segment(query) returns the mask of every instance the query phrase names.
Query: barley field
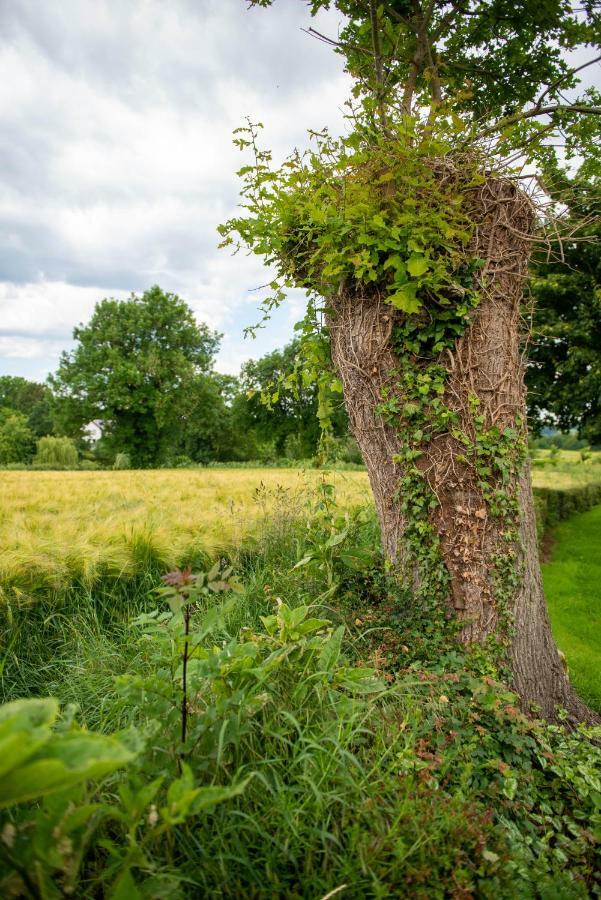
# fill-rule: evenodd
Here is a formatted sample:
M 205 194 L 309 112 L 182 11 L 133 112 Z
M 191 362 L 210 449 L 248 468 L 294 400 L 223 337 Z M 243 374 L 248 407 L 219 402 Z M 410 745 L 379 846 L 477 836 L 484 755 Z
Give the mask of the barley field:
M 202 552 L 211 552 L 240 543 L 275 506 L 290 512 L 301 505 L 323 478 L 335 485 L 338 502 L 346 506 L 364 505 L 369 499 L 369 485 L 365 472 L 327 472 L 274 469 L 182 469 L 131 471 L 0 472 L 0 593 L 23 601 L 39 590 L 59 592 L 74 583 L 90 588 L 101 578 L 125 578 L 148 571 L 150 563 L 164 569 Z
M 26 601 L 40 592 L 59 594 L 73 584 L 90 589 L 102 579 L 127 579 L 155 568 L 162 570 L 203 553 L 210 553 L 239 544 L 259 527 L 261 520 L 278 507 L 290 514 L 296 509 L 300 513 L 307 497 L 323 479 L 335 485 L 337 501 L 341 506 L 358 506 L 372 501 L 365 471 L 324 472 L 314 470 L 214 468 L 206 469 L 107 471 L 0 472 L 0 598 Z M 599 456 L 582 464 L 575 455 L 565 451 L 553 465 L 541 455 L 542 464 L 533 466 L 534 486 L 563 488 L 601 479 Z

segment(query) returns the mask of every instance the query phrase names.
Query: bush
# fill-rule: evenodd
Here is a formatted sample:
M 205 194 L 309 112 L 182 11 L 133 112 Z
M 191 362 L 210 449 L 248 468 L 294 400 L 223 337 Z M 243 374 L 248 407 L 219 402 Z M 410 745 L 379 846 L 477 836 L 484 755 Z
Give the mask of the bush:
M 113 470 L 126 470 L 131 468 L 131 459 L 129 453 L 121 452 L 116 455 L 113 465 Z
M 168 467 L 173 468 L 190 468 L 195 466 L 195 462 L 186 454 L 177 454 L 173 459 L 171 463 Z
M 79 469 L 85 471 L 98 471 L 101 467 L 98 462 L 90 459 L 82 459 L 79 464 Z
M 33 459 L 33 465 L 37 468 L 55 469 L 59 470 L 64 469 L 72 469 L 77 468 L 78 462 L 78 452 L 72 440 L 66 437 L 62 437 L 46 436 L 37 441 L 36 448 L 36 453 Z
M 540 540 L 545 531 L 562 521 L 580 512 L 584 512 L 596 505 L 601 503 L 601 484 L 593 483 L 579 487 L 562 489 L 546 488 L 535 488 L 534 497 L 538 535 Z

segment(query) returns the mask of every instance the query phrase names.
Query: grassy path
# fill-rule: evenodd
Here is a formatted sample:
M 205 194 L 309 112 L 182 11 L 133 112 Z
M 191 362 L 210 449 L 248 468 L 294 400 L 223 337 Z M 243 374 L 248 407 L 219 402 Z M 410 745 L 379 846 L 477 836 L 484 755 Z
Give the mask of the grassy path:
M 543 565 L 543 578 L 554 634 L 559 647 L 566 655 L 571 679 L 580 694 L 593 706 L 601 711 L 601 505 L 585 513 L 578 515 L 556 527 L 553 532 L 554 543 L 551 561 Z

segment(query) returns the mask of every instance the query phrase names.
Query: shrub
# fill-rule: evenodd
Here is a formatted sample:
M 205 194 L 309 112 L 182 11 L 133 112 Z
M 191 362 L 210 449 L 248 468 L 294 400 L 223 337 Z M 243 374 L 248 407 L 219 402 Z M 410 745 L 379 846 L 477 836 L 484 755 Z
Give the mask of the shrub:
M 72 440 L 66 437 L 62 437 L 46 436 L 37 441 L 36 448 L 36 453 L 33 459 L 33 465 L 36 467 L 52 469 L 72 469 L 77 467 L 78 461 L 78 452 Z
M 539 541 L 546 530 L 580 512 L 585 512 L 597 504 L 601 503 L 601 483 L 591 483 L 579 487 L 562 489 L 546 488 L 535 488 L 534 498 Z
M 190 468 L 194 466 L 195 462 L 186 454 L 177 454 L 173 459 L 169 467 L 176 468 Z
M 121 452 L 116 455 L 113 465 L 113 470 L 126 470 L 131 468 L 131 462 L 130 455 L 125 452 Z
M 90 459 L 82 459 L 79 464 L 79 469 L 86 471 L 95 471 L 101 468 L 98 462 Z

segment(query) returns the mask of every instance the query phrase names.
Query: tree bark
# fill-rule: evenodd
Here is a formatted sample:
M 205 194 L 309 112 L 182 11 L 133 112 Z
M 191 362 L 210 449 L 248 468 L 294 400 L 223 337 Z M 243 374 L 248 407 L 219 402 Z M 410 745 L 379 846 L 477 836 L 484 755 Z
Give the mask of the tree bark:
M 499 600 L 499 578 L 506 577 L 497 562 L 508 554 L 507 520 L 494 514 L 490 497 L 482 491 L 482 479 L 466 456 L 466 446 L 450 431 L 433 435 L 422 447 L 422 455 L 417 463 L 438 503 L 429 518 L 440 540 L 442 558 L 449 577 L 447 604 L 462 624 L 460 640 L 468 644 L 495 636 L 507 646 L 514 686 L 526 710 L 535 705 L 546 718 L 554 719 L 558 706 L 566 708 L 572 721 L 600 721 L 580 700 L 569 683 L 553 639 L 541 581 L 532 493 L 527 462 L 505 472 L 502 493 L 509 498 L 519 498 L 519 539 L 512 543 L 516 577 L 504 607 Z M 469 326 L 453 347 L 438 360 L 447 370 L 444 402 L 458 417 L 461 431 L 474 443 L 479 438 L 474 422 L 474 408 L 481 419 L 480 432 L 506 434 L 506 445 L 526 437 L 526 408 L 520 340 L 520 309 L 530 250 L 534 218 L 530 200 L 510 181 L 492 178 L 472 200 L 476 225 L 472 250 L 485 262 L 478 279 L 481 299 Z M 377 411 L 385 395 L 403 396 L 393 338 L 394 326 L 404 315 L 390 307 L 377 291 L 359 296 L 342 288 L 330 302 L 328 321 L 333 362 L 341 378 L 351 428 L 367 467 L 381 529 L 383 547 L 387 558 L 407 572 L 403 538 L 407 524 L 403 517 L 398 489 L 404 466 L 393 459 L 402 449 L 398 430 Z

